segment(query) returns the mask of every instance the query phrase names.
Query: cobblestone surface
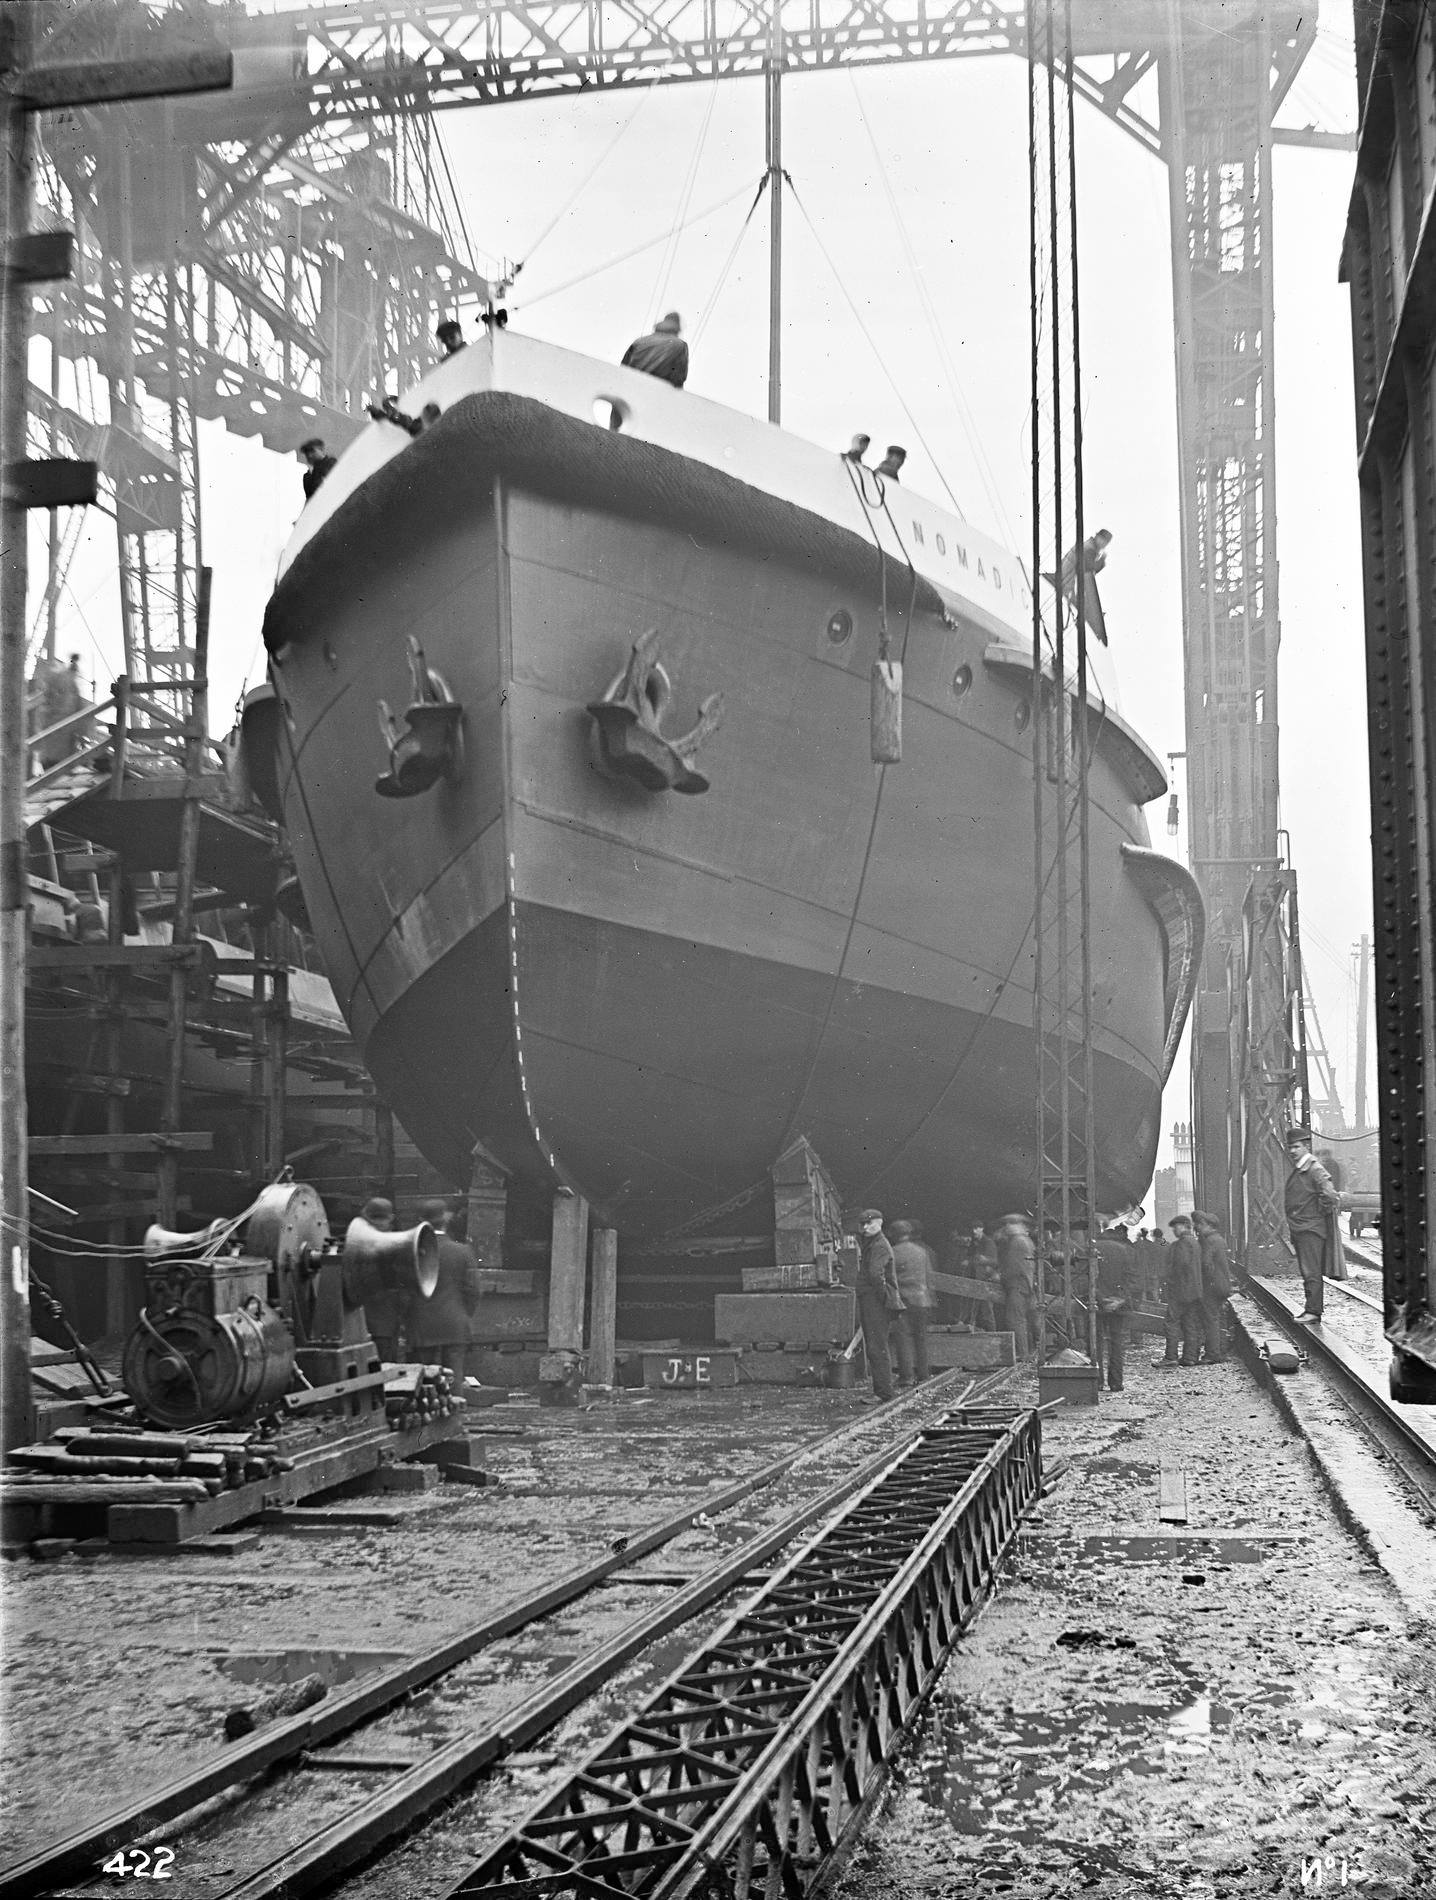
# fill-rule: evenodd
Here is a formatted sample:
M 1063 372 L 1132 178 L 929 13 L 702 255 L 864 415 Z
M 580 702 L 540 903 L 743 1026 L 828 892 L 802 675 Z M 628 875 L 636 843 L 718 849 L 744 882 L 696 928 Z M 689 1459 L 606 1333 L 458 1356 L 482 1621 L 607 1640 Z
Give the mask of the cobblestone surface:
M 1245 1896 L 1352 1891 L 1385 1900 L 1426 1900 L 1436 1893 L 1436 1744 L 1431 1713 L 1436 1682 L 1436 1545 L 1414 1514 L 1408 1526 L 1414 1554 L 1426 1548 L 1428 1609 L 1404 1601 L 1334 1513 L 1303 1442 L 1285 1428 L 1252 1375 L 1238 1362 L 1167 1374 L 1136 1352 L 1125 1393 L 1049 1421 L 1044 1449 L 1074 1459 L 1000 1587 L 960 1646 L 840 1889 L 841 1900 L 901 1900 L 1006 1894 L 1020 1900 L 1146 1896 L 1243 1900 Z M 1162 1449 L 1187 1471 L 1191 1523 L 1180 1529 L 1157 1522 L 1157 1476 Z
M 534 1400 L 481 1414 L 485 1454 L 499 1484 L 348 1501 L 394 1515 L 392 1528 L 324 1527 L 323 1510 L 302 1514 L 316 1528 L 265 1531 L 238 1557 L 70 1555 L 56 1562 L 15 1561 L 3 1566 L 5 1775 L 0 1793 L 0 1866 L 122 1805 L 221 1749 L 224 1712 L 263 1695 L 266 1663 L 285 1681 L 314 1669 L 344 1677 L 423 1650 L 569 1573 L 607 1557 L 616 1546 L 846 1422 L 842 1446 L 805 1459 L 789 1478 L 655 1552 L 649 1566 L 665 1573 L 699 1572 L 784 1510 L 835 1483 L 941 1398 L 926 1390 L 891 1408 L 863 1408 L 857 1393 L 768 1387 L 707 1397 L 631 1394 L 584 1412 L 542 1411 Z M 366 1745 L 431 1743 L 440 1728 L 492 1719 L 655 1602 L 654 1586 L 616 1581 L 550 1621 L 519 1631 L 366 1734 Z M 290 1833 L 353 1799 L 341 1776 L 332 1776 L 275 1824 Z M 199 1829 L 175 1898 L 205 1893 L 228 1871 L 215 1854 L 198 1860 Z M 677 1667 L 687 1639 L 681 1632 L 666 1668 Z M 276 1818 L 289 1795 L 275 1793 Z
M 1391 1900 L 1436 1897 L 1436 1623 L 1436 1544 L 1413 1516 L 1408 1574 L 1426 1559 L 1430 1605 L 1402 1598 L 1333 1511 L 1308 1451 L 1241 1364 L 1162 1374 L 1134 1347 L 1127 1392 L 1047 1421 L 1047 1455 L 1073 1460 L 951 1664 L 841 1887 L 842 1900 L 1083 1895 L 1216 1900 L 1292 1894 L 1343 1889 Z M 855 1426 L 840 1456 L 816 1460 L 807 1484 L 821 1490 L 927 1408 L 927 1394 L 864 1413 L 851 1395 L 769 1390 L 697 1398 L 641 1399 L 575 1416 L 521 1408 L 485 1419 L 524 1434 L 486 1441 L 503 1486 L 377 1498 L 399 1526 L 330 1536 L 269 1533 L 237 1559 L 80 1560 L 7 1566 L 5 1858 L 117 1803 L 218 1748 L 222 1711 L 255 1692 L 236 1677 L 236 1653 L 411 1652 L 604 1552 L 615 1542 L 847 1419 Z M 408 1841 L 343 1884 L 344 1900 L 431 1900 L 541 1795 L 561 1760 L 581 1754 L 699 1642 L 704 1618 L 631 1667 L 536 1746 L 453 1802 Z M 421 1744 L 514 1700 L 659 1598 L 657 1588 L 620 1585 L 492 1652 L 481 1684 L 463 1673 L 397 1712 L 368 1740 Z M 764 1513 L 756 1498 L 649 1559 L 650 1569 L 678 1576 L 701 1569 L 756 1528 Z M 221 1892 L 245 1867 L 203 1825 L 178 1841 L 175 1900 Z M 1191 1523 L 1158 1523 L 1157 1474 L 1163 1451 L 1187 1471 Z M 265 1797 L 273 1851 L 320 1817 L 292 1806 L 277 1782 Z

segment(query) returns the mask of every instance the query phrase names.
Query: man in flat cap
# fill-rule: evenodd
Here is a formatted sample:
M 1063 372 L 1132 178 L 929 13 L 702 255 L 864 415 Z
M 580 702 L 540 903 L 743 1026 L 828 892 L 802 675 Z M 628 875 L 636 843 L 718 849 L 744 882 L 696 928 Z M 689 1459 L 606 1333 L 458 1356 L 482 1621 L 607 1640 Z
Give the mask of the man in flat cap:
M 1204 1334 L 1202 1299 L 1203 1287 L 1200 1249 L 1189 1214 L 1180 1213 L 1168 1222 L 1173 1237 L 1165 1252 L 1166 1296 L 1166 1349 L 1163 1359 L 1153 1362 L 1160 1367 L 1194 1367 L 1199 1363 Z
M 1290 1170 L 1285 1185 L 1284 1204 L 1290 1235 L 1304 1287 L 1304 1310 L 1297 1316 L 1300 1322 L 1319 1323 L 1324 1309 L 1324 1276 L 1331 1266 L 1333 1216 L 1339 1211 L 1340 1197 L 1329 1175 L 1312 1153 L 1312 1131 L 1306 1126 L 1293 1126 L 1286 1135 Z
M 875 1398 L 883 1402 L 895 1396 L 888 1338 L 890 1323 L 903 1309 L 896 1273 L 893 1250 L 883 1232 L 883 1213 L 870 1207 L 858 1215 L 862 1252 L 856 1286 L 858 1311 Z

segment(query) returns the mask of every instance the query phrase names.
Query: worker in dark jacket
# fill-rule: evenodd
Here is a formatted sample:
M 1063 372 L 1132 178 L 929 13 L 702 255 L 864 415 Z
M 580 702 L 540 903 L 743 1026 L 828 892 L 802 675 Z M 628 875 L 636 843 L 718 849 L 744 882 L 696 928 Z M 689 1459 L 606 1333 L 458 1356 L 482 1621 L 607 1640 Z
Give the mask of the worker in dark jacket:
M 1285 1213 L 1304 1288 L 1305 1302 L 1299 1321 L 1320 1322 L 1324 1308 L 1324 1276 L 1331 1268 L 1333 1216 L 1339 1211 L 1340 1197 L 1327 1172 L 1311 1154 L 1311 1129 L 1297 1126 L 1288 1131 L 1287 1144 L 1290 1167 L 1285 1188 Z
M 677 312 L 669 312 L 656 323 L 654 330 L 631 343 L 622 359 L 622 365 L 660 378 L 680 389 L 686 384 L 689 367 L 688 345 L 681 337 L 681 320 Z
M 1099 1237 L 1096 1288 L 1099 1380 L 1104 1378 L 1109 1390 L 1120 1391 L 1124 1385 L 1124 1352 L 1128 1315 L 1138 1289 L 1137 1264 L 1128 1231 L 1120 1220 L 1113 1220 Z
M 1033 1350 L 1033 1323 L 1036 1318 L 1037 1257 L 1026 1215 L 1009 1213 L 1000 1224 L 996 1236 L 999 1279 L 1005 1295 L 1004 1324 L 1014 1334 L 1014 1350 L 1019 1361 L 1028 1358 Z
M 420 1214 L 437 1230 L 439 1275 L 432 1298 L 414 1300 L 409 1323 L 409 1349 L 416 1359 L 445 1366 L 456 1385 L 462 1384 L 467 1368 L 470 1327 L 477 1286 L 477 1259 L 471 1248 L 454 1235 L 455 1220 L 444 1200 L 432 1200 L 424 1204 Z
M 412 1301 L 410 1296 L 397 1290 L 382 1290 L 366 1300 L 363 1307 L 365 1321 L 381 1361 L 388 1364 L 401 1362 L 402 1357 L 402 1337 Z M 360 1218 L 381 1233 L 393 1233 L 395 1212 L 392 1202 L 385 1198 L 375 1197 L 366 1202 L 360 1211 Z
M 1147 1253 L 1146 1268 L 1150 1293 L 1153 1299 L 1165 1298 L 1168 1244 L 1160 1228 L 1155 1226 L 1147 1230 Z
M 899 1387 L 911 1386 L 931 1376 L 927 1332 L 934 1293 L 931 1276 L 935 1263 L 930 1249 L 924 1244 L 919 1223 L 903 1220 L 894 1222 L 890 1232 L 896 1277 L 903 1310 L 890 1321 L 890 1346 L 896 1351 Z
M 1204 1340 L 1204 1358 L 1210 1363 L 1222 1363 L 1225 1358 L 1225 1317 L 1232 1286 L 1230 1263 L 1226 1242 L 1212 1216 L 1202 1211 L 1195 1211 L 1192 1217 L 1201 1255 L 1202 1281 L 1202 1309 Z
M 886 1401 L 894 1396 L 893 1376 L 888 1343 L 889 1326 L 893 1318 L 903 1310 L 896 1274 L 893 1250 L 883 1232 L 883 1215 L 880 1210 L 868 1208 L 859 1215 L 862 1254 L 856 1281 L 858 1311 L 875 1398 Z
M 328 475 L 336 465 L 337 458 L 326 453 L 325 443 L 320 437 L 307 439 L 300 447 L 299 453 L 306 465 L 306 471 L 303 477 L 303 491 L 306 502 L 313 497 Z
M 996 1330 L 996 1314 L 1001 1302 L 1001 1292 L 996 1241 L 987 1233 L 984 1222 L 978 1221 L 972 1225 L 966 1277 L 987 1284 L 999 1298 L 993 1301 L 985 1301 L 974 1297 L 967 1301 L 966 1317 L 972 1329 L 990 1332 Z
M 1175 1366 L 1194 1367 L 1199 1363 L 1203 1332 L 1201 1255 L 1189 1215 L 1179 1213 L 1168 1224 L 1172 1232 L 1172 1241 L 1165 1251 L 1166 1285 L 1166 1350 L 1163 1359 L 1153 1363 L 1163 1367 Z

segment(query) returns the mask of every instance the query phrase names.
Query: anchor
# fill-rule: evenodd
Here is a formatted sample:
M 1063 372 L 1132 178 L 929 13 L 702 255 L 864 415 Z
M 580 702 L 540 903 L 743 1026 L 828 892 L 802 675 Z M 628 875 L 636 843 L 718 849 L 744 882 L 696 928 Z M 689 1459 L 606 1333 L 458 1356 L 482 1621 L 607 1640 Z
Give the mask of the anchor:
M 404 713 L 404 728 L 394 719 L 385 700 L 378 701 L 381 732 L 389 751 L 389 770 L 375 781 L 375 792 L 388 798 L 406 798 L 421 795 L 441 779 L 456 780 L 462 768 L 462 736 L 463 706 L 454 700 L 441 676 L 429 669 L 419 641 L 411 635 L 408 642 L 413 700 Z
M 697 794 L 708 790 L 710 781 L 692 766 L 698 748 L 722 723 L 723 694 L 714 694 L 700 704 L 698 721 L 687 734 L 669 739 L 660 728 L 673 697 L 670 677 L 657 656 L 657 629 L 651 629 L 634 643 L 626 668 L 613 680 L 601 699 L 586 706 L 597 723 L 602 759 L 610 769 L 633 778 L 647 790 Z

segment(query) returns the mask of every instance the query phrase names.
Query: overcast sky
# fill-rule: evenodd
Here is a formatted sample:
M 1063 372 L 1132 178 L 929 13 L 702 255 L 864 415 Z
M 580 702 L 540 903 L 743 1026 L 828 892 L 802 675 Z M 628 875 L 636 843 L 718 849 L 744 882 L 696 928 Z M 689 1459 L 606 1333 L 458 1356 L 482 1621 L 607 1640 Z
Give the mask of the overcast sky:
M 1004 57 L 792 79 L 784 89 L 784 161 L 795 188 L 785 209 L 783 426 L 836 450 L 857 429 L 909 448 L 904 484 L 945 501 L 944 479 L 971 520 L 1025 553 L 1029 538 L 1028 338 L 1025 67 Z M 510 301 L 515 329 L 610 359 L 665 309 L 680 310 L 693 349 L 689 389 L 755 414 L 766 413 L 767 206 L 742 225 L 763 168 L 763 100 L 759 83 L 724 81 L 447 113 L 441 128 L 479 258 L 525 261 Z M 1349 951 L 1371 921 L 1363 653 L 1348 298 L 1336 275 L 1354 160 L 1350 154 L 1279 148 L 1274 156 L 1281 663 L 1282 822 L 1291 832 L 1311 984 L 1350 1116 L 1356 1012 Z M 1161 165 L 1091 108 L 1079 104 L 1079 168 L 1088 522 L 1114 531 L 1103 594 L 1124 713 L 1160 755 L 1183 749 L 1177 478 L 1167 190 Z M 212 651 L 214 723 L 221 729 L 246 679 L 262 678 L 259 622 L 280 550 L 302 499 L 297 465 L 205 424 L 202 439 L 205 557 L 215 569 Z M 104 682 L 117 667 L 110 523 L 91 521 L 60 638 Z M 1323 0 L 1323 34 L 1282 120 L 1350 128 L 1355 120 L 1348 9 Z M 1163 1125 L 1188 1117 L 1186 1059 L 1173 1074 Z M 1157 848 L 1185 852 L 1186 835 L 1169 840 L 1160 803 L 1147 812 Z M 722 210 L 674 235 L 681 221 L 727 199 Z M 627 262 L 601 268 L 652 239 L 658 241 Z

